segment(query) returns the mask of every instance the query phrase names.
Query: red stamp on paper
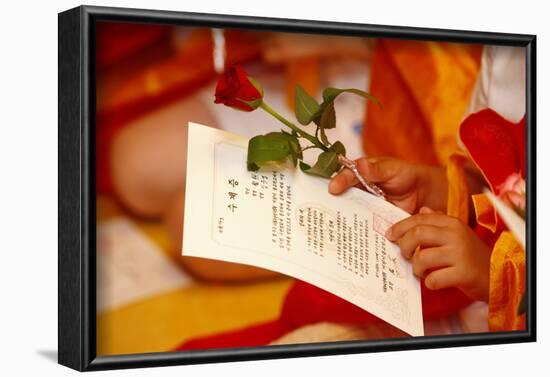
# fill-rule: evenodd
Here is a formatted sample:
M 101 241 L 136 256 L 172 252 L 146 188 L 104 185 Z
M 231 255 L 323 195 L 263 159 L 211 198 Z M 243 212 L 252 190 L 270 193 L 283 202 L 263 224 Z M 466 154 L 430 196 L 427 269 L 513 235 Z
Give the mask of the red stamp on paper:
M 385 233 L 390 226 L 394 224 L 393 223 L 382 217 L 377 214 L 373 214 L 373 229 L 378 233 L 384 237 Z

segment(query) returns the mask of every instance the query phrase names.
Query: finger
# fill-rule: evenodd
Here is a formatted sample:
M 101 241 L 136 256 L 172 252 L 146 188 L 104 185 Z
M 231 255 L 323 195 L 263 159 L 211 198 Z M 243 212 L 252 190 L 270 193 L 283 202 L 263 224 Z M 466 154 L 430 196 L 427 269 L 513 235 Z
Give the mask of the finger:
M 384 183 L 394 177 L 402 166 L 403 162 L 392 158 L 383 157 L 367 158 L 363 157 L 355 160 L 356 165 L 359 172 L 367 181 L 375 183 Z M 329 185 L 329 192 L 333 194 L 339 194 L 345 191 L 349 188 L 358 184 L 358 180 L 350 169 L 345 168 L 332 179 Z
M 436 211 L 428 207 L 424 206 L 420 208 L 419 213 L 424 214 L 445 214 L 444 212 L 440 211 Z
M 401 238 L 397 242 L 401 250 L 401 253 L 405 259 L 410 259 L 413 255 L 417 247 L 424 247 L 441 246 L 445 244 L 448 239 L 447 230 L 444 228 L 432 225 L 421 224 L 416 226 L 411 229 Z
M 361 158 L 355 161 L 359 172 L 366 180 L 375 183 L 384 183 L 396 176 L 403 165 L 403 161 L 386 157 L 373 157 L 369 158 Z
M 332 178 L 329 184 L 329 192 L 333 194 L 339 194 L 343 192 L 349 188 L 356 185 L 359 182 L 351 170 L 347 168 L 343 168 L 336 176 Z
M 461 282 L 460 275 L 457 267 L 448 267 L 433 271 L 427 275 L 425 280 L 425 284 L 428 289 L 433 290 L 441 289 L 451 287 L 455 287 L 459 286 Z
M 433 225 L 442 227 L 453 225 L 454 218 L 438 213 L 421 213 L 409 217 L 391 226 L 386 232 L 385 237 L 391 241 L 395 241 L 401 238 L 406 233 L 410 231 L 413 227 L 421 225 Z
M 423 278 L 429 270 L 436 268 L 447 267 L 452 265 L 453 259 L 452 253 L 446 247 L 435 247 L 433 248 L 426 248 L 415 252 L 412 257 L 412 261 L 413 271 L 416 276 Z

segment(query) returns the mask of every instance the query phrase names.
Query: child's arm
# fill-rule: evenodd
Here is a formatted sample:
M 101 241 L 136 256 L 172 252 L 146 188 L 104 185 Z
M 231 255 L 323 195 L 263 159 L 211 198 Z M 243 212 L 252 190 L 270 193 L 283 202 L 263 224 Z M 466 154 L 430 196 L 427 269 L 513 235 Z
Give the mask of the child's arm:
M 412 261 L 414 273 L 425 280 L 426 287 L 433 290 L 451 287 L 457 287 L 470 297 L 477 300 L 488 301 L 489 287 L 489 271 L 491 250 L 468 226 L 458 219 L 431 210 L 427 208 L 422 208 L 419 213 L 393 225 L 387 232 L 386 237 L 400 246 L 402 255 Z

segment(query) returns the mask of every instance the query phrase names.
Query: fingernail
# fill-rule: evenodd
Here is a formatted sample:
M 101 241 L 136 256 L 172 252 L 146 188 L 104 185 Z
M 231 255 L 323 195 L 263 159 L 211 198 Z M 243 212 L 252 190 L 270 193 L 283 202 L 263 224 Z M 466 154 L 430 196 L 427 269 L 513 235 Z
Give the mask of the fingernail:
M 432 213 L 435 212 L 428 207 L 424 206 L 420 209 L 419 213 L 426 214 Z
M 391 227 L 387 229 L 385 233 L 385 236 L 388 240 L 393 241 L 393 234 L 392 229 Z
M 426 287 L 427 288 L 431 290 L 432 290 L 432 287 L 431 280 L 426 279 L 425 278 L 424 283 Z
M 368 168 L 372 169 L 376 169 L 378 163 L 377 158 L 371 158 L 367 159 L 367 164 Z

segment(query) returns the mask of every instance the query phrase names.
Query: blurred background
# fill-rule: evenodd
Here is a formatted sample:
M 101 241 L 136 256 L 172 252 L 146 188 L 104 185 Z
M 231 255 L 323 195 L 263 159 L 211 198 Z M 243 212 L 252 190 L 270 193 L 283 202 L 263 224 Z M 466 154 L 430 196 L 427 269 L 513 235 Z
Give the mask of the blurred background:
M 295 279 L 252 267 L 181 256 L 181 249 L 187 144 L 185 126 L 190 121 L 248 136 L 280 130 L 280 124 L 263 112 L 243 113 L 214 103 L 215 83 L 225 67 L 238 63 L 264 86 L 266 102 L 286 116 L 293 119 L 293 87 L 300 83 L 311 95 L 320 98 L 323 87 L 356 88 L 367 90 L 381 101 L 383 107 L 373 106 L 357 96 L 343 95 L 337 99 L 337 128 L 328 131 L 330 140 L 342 140 L 351 159 L 366 155 L 388 155 L 426 164 L 443 165 L 457 148 L 456 133 L 478 73 L 482 46 L 444 43 L 370 39 L 366 38 L 181 27 L 160 25 L 98 22 L 96 27 L 97 263 L 97 353 L 101 355 L 168 351 L 186 349 L 392 337 L 405 335 L 388 325 L 364 326 L 317 318 L 304 320 L 301 311 L 317 293 L 297 297 Z M 471 331 L 460 325 L 460 312 L 447 310 L 441 320 L 427 324 L 427 334 L 437 334 Z M 291 312 L 298 317 L 292 326 L 281 328 L 281 318 Z

